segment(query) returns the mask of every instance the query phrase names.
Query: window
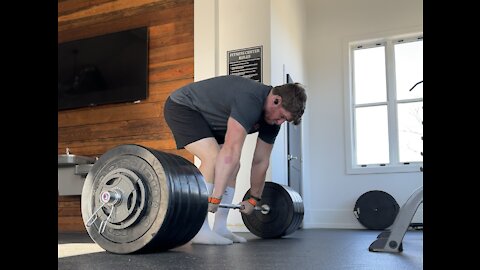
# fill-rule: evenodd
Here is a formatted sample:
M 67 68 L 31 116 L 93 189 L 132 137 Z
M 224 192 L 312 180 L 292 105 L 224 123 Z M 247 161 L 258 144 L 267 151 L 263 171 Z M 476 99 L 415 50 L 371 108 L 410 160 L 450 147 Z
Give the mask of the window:
M 350 158 L 346 168 L 349 173 L 378 173 L 419 171 L 423 161 L 422 153 L 423 149 L 423 36 L 418 34 L 399 38 L 385 38 L 380 40 L 365 42 L 352 42 L 349 46 L 349 73 L 347 103 L 348 134 L 347 153 Z

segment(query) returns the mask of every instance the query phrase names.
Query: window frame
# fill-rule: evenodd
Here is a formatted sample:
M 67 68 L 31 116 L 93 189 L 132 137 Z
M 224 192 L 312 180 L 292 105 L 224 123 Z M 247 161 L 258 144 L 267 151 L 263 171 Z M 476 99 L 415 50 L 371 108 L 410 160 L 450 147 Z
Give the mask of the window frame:
M 344 71 L 345 81 L 344 85 L 345 97 L 345 116 L 346 168 L 347 174 L 397 173 L 414 172 L 420 172 L 423 162 L 413 162 L 407 163 L 399 162 L 399 141 L 397 111 L 397 104 L 410 102 L 423 101 L 423 97 L 414 99 L 396 101 L 395 63 L 394 58 L 394 45 L 398 43 L 400 39 L 406 42 L 421 39 L 423 40 L 423 31 L 415 30 L 417 31 L 403 31 L 403 34 L 376 34 L 381 38 L 373 37 L 352 37 L 344 41 L 344 59 L 345 67 Z M 381 104 L 387 104 L 387 110 L 389 139 L 389 155 L 390 163 L 386 164 L 378 164 L 356 165 L 355 124 L 355 109 L 361 107 L 366 107 Z M 387 102 L 368 103 L 355 106 L 353 78 L 354 68 L 353 55 L 355 47 L 362 46 L 365 48 L 377 46 L 375 44 L 385 45 L 386 76 L 387 88 Z

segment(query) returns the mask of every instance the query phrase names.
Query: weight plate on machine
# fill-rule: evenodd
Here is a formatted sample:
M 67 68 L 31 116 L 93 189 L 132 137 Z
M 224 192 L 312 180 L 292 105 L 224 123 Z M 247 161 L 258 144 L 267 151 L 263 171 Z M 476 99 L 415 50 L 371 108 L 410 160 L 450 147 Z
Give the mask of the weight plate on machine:
M 94 163 L 85 180 L 81 198 L 82 217 L 87 231 L 92 239 L 100 246 L 109 252 L 123 254 L 128 253 L 158 251 L 170 249 L 185 244 L 193 238 L 200 229 L 204 221 L 208 206 L 208 193 L 204 179 L 200 172 L 191 162 L 179 156 L 154 150 L 142 146 L 130 144 L 118 146 L 108 151 Z
M 354 210 L 354 214 L 360 223 L 368 229 L 377 230 L 382 230 L 392 225 L 399 211 L 399 206 L 395 199 L 389 194 L 383 191 L 377 190 L 372 190 L 363 194 L 357 199 Z
M 262 238 L 277 238 L 288 235 L 296 231 L 303 221 L 304 211 L 304 207 L 302 198 L 296 191 L 289 187 L 272 182 L 265 182 L 265 186 L 262 195 L 261 200 L 258 205 L 268 205 L 270 209 L 267 214 L 257 210 L 250 215 L 246 215 L 242 213 L 242 220 L 249 231 Z M 249 190 L 242 199 L 245 200 L 249 198 Z

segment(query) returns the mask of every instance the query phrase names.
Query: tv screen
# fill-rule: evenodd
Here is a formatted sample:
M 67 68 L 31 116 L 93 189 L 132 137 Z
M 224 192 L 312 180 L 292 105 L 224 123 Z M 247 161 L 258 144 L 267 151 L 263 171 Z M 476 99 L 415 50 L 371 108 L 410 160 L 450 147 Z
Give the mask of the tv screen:
M 148 94 L 148 27 L 143 27 L 85 39 L 58 44 L 58 110 L 62 110 L 113 103 L 130 102 L 146 99 Z

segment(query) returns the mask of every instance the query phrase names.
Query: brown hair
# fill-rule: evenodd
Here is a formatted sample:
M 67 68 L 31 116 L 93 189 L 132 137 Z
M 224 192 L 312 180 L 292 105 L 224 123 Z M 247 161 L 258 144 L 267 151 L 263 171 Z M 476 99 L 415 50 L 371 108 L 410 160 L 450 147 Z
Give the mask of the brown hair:
M 278 95 L 282 97 L 282 107 L 288 111 L 292 114 L 292 121 L 294 125 L 298 125 L 301 121 L 301 118 L 303 114 L 305 109 L 307 96 L 306 97 L 306 92 L 303 86 L 299 83 L 288 83 L 283 85 L 277 86 L 272 89 L 272 94 Z

